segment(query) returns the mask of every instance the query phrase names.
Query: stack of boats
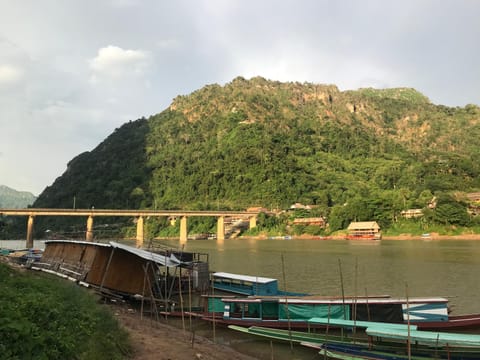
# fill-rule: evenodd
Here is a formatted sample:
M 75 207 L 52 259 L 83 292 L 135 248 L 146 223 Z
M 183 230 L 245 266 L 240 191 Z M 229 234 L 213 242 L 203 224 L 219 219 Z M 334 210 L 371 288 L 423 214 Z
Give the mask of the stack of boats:
M 237 295 L 208 295 L 203 319 L 226 325 L 231 329 L 273 340 L 288 341 L 315 348 L 323 355 L 335 359 L 384 359 L 388 360 L 405 359 L 480 359 L 480 335 L 475 334 L 444 332 L 449 329 L 460 331 L 480 328 L 480 315 L 449 316 L 448 300 L 442 297 L 424 298 L 392 298 L 388 296 L 352 297 L 334 298 L 330 297 L 292 296 L 276 292 L 276 279 L 263 278 L 224 273 L 216 273 L 212 275 L 215 290 L 228 291 Z

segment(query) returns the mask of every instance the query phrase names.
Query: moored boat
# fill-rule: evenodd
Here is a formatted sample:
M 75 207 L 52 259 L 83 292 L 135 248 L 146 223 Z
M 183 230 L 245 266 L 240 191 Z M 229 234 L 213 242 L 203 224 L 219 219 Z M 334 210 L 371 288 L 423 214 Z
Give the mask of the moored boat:
M 246 275 L 223 272 L 216 272 L 212 274 L 212 284 L 214 289 L 218 291 L 219 290 L 224 292 L 250 296 L 254 295 L 261 296 L 306 296 L 307 294 L 303 293 L 287 292 L 283 291 L 278 288 L 278 280 L 273 278 Z
M 254 327 L 247 328 L 233 325 L 229 325 L 230 329 L 272 340 L 295 343 L 319 350 L 320 353 L 335 359 L 373 359 L 394 360 L 413 359 L 417 360 L 430 359 L 471 360 L 480 358 L 480 335 L 468 334 L 428 332 L 416 330 L 416 326 L 376 322 L 358 322 L 346 320 L 337 320 L 331 319 L 332 324 L 351 331 L 353 327 L 363 328 L 365 331 L 342 333 L 322 332 L 310 332 Z
M 329 324 L 319 321 L 311 321 L 317 319 L 340 319 L 362 321 L 372 321 L 386 323 L 409 324 L 416 325 L 420 330 L 431 329 L 467 329 L 480 327 L 480 315 L 449 316 L 448 300 L 442 297 L 422 298 L 391 298 L 386 296 L 357 298 L 359 297 L 337 298 L 303 297 L 244 297 L 246 298 L 208 296 L 203 319 L 227 325 L 256 326 L 285 329 L 325 328 Z

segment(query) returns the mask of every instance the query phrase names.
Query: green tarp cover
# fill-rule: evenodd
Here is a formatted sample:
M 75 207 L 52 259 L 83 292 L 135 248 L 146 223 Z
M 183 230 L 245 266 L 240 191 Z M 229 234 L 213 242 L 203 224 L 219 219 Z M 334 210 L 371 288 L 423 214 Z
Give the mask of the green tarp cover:
M 208 301 L 208 311 L 209 313 L 214 312 L 223 312 L 225 307 L 225 303 L 219 298 L 209 298 Z
M 337 319 L 349 318 L 350 316 L 349 307 L 341 305 L 332 305 L 318 304 L 320 305 L 312 304 L 288 304 L 288 315 L 286 309 L 286 304 L 281 304 L 279 311 L 279 318 L 283 319 L 287 319 L 289 318 L 294 320 L 297 319 L 307 320 L 315 317 Z
M 262 316 L 265 318 L 274 318 L 278 317 L 278 309 L 279 305 L 278 302 L 263 302 L 262 305 Z

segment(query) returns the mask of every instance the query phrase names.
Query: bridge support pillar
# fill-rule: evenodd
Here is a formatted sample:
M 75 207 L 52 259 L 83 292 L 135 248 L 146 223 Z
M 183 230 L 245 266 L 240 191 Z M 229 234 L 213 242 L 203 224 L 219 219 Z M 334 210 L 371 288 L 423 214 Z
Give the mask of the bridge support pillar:
M 33 248 L 34 244 L 33 239 L 33 230 L 34 220 L 34 216 L 31 215 L 28 217 L 27 226 L 26 245 L 26 248 Z
M 143 247 L 144 237 L 144 220 L 142 216 L 139 216 L 137 220 L 136 239 L 136 248 L 141 248 Z
M 257 220 L 256 216 L 252 216 L 251 218 L 250 216 L 249 223 L 249 229 L 252 229 L 256 227 L 257 225 L 256 220 L 257 222 Z
M 223 242 L 225 239 L 225 229 L 224 220 L 224 216 L 219 216 L 217 220 L 217 241 Z
M 180 242 L 182 243 L 186 243 L 187 241 L 187 218 L 186 216 L 182 216 L 180 220 Z
M 86 238 L 86 241 L 93 241 L 93 217 L 94 216 L 90 215 L 87 220 Z

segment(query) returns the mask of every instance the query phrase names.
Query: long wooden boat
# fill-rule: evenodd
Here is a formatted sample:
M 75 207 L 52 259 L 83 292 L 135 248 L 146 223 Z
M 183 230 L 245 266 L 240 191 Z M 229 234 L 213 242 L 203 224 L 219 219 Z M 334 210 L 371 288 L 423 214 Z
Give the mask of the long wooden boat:
M 346 360 L 423 360 L 434 359 L 434 357 L 428 356 L 414 356 L 406 354 L 400 354 L 392 352 L 388 352 L 371 350 L 360 346 L 339 344 L 324 344 L 320 346 L 319 354 L 328 357 L 329 359 Z
M 338 333 L 318 333 L 256 327 L 247 328 L 233 325 L 229 325 L 230 329 L 257 336 L 279 341 L 296 343 L 319 350 L 321 354 L 340 359 L 408 359 L 408 346 L 410 342 L 410 353 L 411 359 L 430 359 L 471 360 L 480 358 L 480 335 L 429 332 L 415 330 L 415 326 L 400 324 L 369 322 L 362 322 L 359 327 L 366 328 L 366 332 L 352 334 Z M 332 321 L 336 325 L 346 328 L 350 328 L 357 325 L 352 321 L 344 320 L 338 322 Z
M 366 340 L 360 341 L 351 337 L 337 335 L 313 333 L 256 327 L 245 328 L 240 326 L 230 325 L 229 328 L 233 330 L 278 341 L 286 342 L 290 342 L 318 350 L 320 354 L 326 355 L 330 358 L 334 359 L 353 360 L 370 359 L 403 360 L 408 358 L 398 353 L 398 347 L 391 347 L 387 345 L 381 346 L 382 350 L 372 350 L 371 345 Z M 415 356 L 410 359 L 416 360 L 431 359 L 431 357 Z
M 480 315 L 454 316 L 449 316 L 448 300 L 442 297 L 424 298 L 412 298 L 408 299 L 383 297 L 368 298 L 359 298 L 351 297 L 343 299 L 335 298 L 301 297 L 248 297 L 244 298 L 230 297 L 216 297 L 210 296 L 204 312 L 203 319 L 227 325 L 249 326 L 258 326 L 274 328 L 293 329 L 324 328 L 329 324 L 308 321 L 313 318 L 341 319 L 363 321 L 371 321 L 404 324 L 408 322 L 417 326 L 419 330 L 436 330 L 480 328 Z
M 474 334 L 456 333 L 442 332 L 424 331 L 412 329 L 408 330 L 404 329 L 384 328 L 366 328 L 366 334 L 371 337 L 381 338 L 403 342 L 409 341 L 412 343 L 434 347 L 447 347 L 451 349 L 460 348 L 469 349 L 476 349 L 480 350 L 480 334 Z

